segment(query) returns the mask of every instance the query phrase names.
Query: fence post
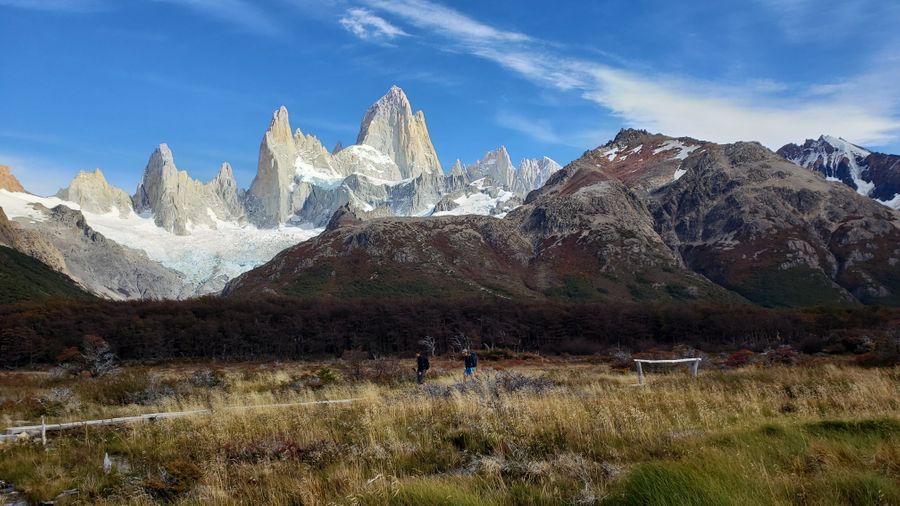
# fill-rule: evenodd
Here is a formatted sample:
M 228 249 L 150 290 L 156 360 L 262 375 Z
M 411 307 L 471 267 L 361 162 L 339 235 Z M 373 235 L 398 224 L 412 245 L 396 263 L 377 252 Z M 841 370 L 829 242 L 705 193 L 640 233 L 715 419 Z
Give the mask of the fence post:
M 700 360 L 698 359 L 697 359 L 693 361 L 692 368 L 692 374 L 695 379 L 698 376 L 698 372 Z
M 636 362 L 638 378 L 638 384 L 643 386 L 644 382 L 644 376 L 642 370 L 642 366 L 641 362 Z
M 46 447 L 46 429 L 45 416 L 41 416 L 41 437 L 42 445 Z

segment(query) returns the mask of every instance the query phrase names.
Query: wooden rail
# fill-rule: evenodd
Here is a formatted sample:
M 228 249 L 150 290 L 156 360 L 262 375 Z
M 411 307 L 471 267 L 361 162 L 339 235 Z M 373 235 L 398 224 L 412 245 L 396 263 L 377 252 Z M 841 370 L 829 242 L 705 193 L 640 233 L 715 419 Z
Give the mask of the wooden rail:
M 46 432 L 75 429 L 84 427 L 97 426 L 120 425 L 124 424 L 182 417 L 213 414 L 213 409 L 200 409 L 198 410 L 171 412 L 161 412 L 130 416 L 49 424 L 31 425 L 5 428 L 0 435 L 0 442 L 17 439 L 21 434 L 36 435 L 40 434 L 44 442 L 46 438 Z M 288 403 L 242 406 L 229 406 L 221 409 L 226 410 L 239 410 L 292 407 L 331 404 L 346 404 L 361 400 L 360 398 L 312 401 L 294 403 Z

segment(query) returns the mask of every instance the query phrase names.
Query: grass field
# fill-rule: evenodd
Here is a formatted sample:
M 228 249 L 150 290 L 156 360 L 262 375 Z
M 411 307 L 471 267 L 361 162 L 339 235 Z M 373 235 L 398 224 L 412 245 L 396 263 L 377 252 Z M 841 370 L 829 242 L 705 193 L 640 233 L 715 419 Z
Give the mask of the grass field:
M 172 410 L 212 408 L 214 415 L 51 434 L 47 449 L 34 440 L 0 445 L 0 479 L 12 483 L 27 501 L 50 500 L 73 488 L 78 491 L 58 498 L 57 504 L 200 504 L 511 504 L 742 504 L 900 504 L 900 369 L 867 369 L 824 362 L 725 369 L 708 366 L 695 381 L 682 369 L 649 373 L 646 387 L 636 387 L 634 373 L 587 361 L 527 359 L 481 363 L 478 381 L 461 386 L 457 362 L 435 360 L 427 386 L 414 385 L 410 361 L 386 360 L 349 363 L 234 364 L 211 370 L 199 365 L 134 366 L 100 378 L 53 377 L 45 372 L 17 372 L 0 375 L 0 421 L 6 426 L 47 417 L 48 422 Z M 351 405 L 226 410 L 229 406 L 360 397 Z M 113 470 L 104 474 L 103 454 L 110 454 Z

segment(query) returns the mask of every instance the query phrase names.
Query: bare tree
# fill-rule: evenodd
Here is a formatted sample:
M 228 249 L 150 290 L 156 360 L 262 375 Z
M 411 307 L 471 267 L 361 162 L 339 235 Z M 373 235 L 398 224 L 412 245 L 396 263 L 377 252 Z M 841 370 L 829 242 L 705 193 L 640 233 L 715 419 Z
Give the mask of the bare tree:
M 418 344 L 426 350 L 430 356 L 435 356 L 436 348 L 436 339 L 431 336 L 426 336 L 418 342 Z
M 108 342 L 100 336 L 92 335 L 87 335 L 83 338 L 81 350 L 81 358 L 84 364 L 85 369 L 90 372 L 91 376 L 98 377 L 113 372 L 116 368 L 117 357 L 112 351 Z
M 460 352 L 464 350 L 471 349 L 471 344 L 469 338 L 463 333 L 461 332 L 451 338 L 451 345 L 455 351 Z

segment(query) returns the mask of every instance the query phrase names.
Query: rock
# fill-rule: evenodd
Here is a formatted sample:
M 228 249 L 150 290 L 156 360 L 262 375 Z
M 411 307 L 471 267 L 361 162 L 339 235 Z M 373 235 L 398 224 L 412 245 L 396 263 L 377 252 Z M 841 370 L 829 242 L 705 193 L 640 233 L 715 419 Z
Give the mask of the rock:
M 11 192 L 25 192 L 25 189 L 15 176 L 11 172 L 10 166 L 0 165 L 0 190 L 5 190 Z
M 116 210 L 123 217 L 132 212 L 133 208 L 131 197 L 124 191 L 109 185 L 100 169 L 97 169 L 93 172 L 82 171 L 73 180 L 68 187 L 60 190 L 56 195 L 60 199 L 69 201 L 79 205 L 83 210 L 94 213 L 103 214 Z
M 523 197 L 530 192 L 543 186 L 550 177 L 553 174 L 562 168 L 558 163 L 548 157 L 544 157 L 540 160 L 530 159 L 523 159 L 520 163 L 516 175 L 513 190 L 519 195 Z
M 516 178 L 516 170 L 512 163 L 505 146 L 501 146 L 496 150 L 487 152 L 482 159 L 466 169 L 468 178 L 473 181 L 487 177 L 495 184 L 506 189 L 513 189 Z
M 217 220 L 239 222 L 244 220 L 244 211 L 237 194 L 237 186 L 230 167 L 227 163 L 222 166 L 218 175 L 209 183 L 205 184 L 193 179 L 186 172 L 177 170 L 172 154 L 167 145 L 161 144 L 151 155 L 140 183 L 133 197 L 134 210 L 139 213 L 152 213 L 155 223 L 162 228 L 179 235 L 187 235 L 193 226 L 204 226 L 215 229 Z M 277 129 L 275 136 L 283 135 L 283 129 Z
M 400 87 L 394 86 L 367 111 L 362 121 L 356 144 L 371 146 L 394 160 L 400 170 L 401 178 L 415 178 L 422 174 L 443 175 L 441 165 L 429 135 L 423 111 L 419 111 L 413 114 L 408 98 Z

